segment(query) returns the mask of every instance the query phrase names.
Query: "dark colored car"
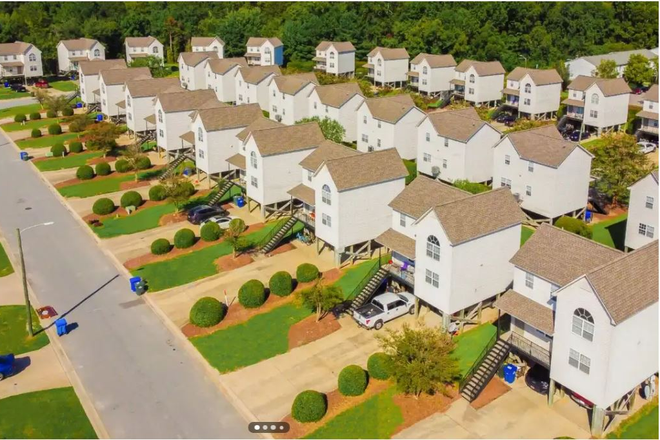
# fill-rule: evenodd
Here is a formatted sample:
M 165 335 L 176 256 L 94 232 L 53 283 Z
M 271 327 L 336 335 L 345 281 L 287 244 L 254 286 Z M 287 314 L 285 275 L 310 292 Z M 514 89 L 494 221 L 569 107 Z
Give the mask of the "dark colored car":
M 532 389 L 540 394 L 547 395 L 548 393 L 550 377 L 549 374 L 549 370 L 545 368 L 539 364 L 536 364 L 528 371 L 525 377 L 525 383 Z
M 216 216 L 225 216 L 229 213 L 224 209 L 220 207 L 212 206 L 205 206 L 200 208 L 195 209 L 195 208 L 188 212 L 188 221 L 193 224 L 197 225 L 210 218 Z
M 505 123 L 509 121 L 513 122 L 516 118 L 512 115 L 507 113 L 501 113 L 496 119 L 496 121 L 501 123 Z
M 35 82 L 35 87 L 40 88 L 48 88 L 49 86 L 49 85 L 48 81 L 42 78 Z
M 590 133 L 585 131 L 581 133 L 580 132 L 580 131 L 575 130 L 577 131 L 572 132 L 570 136 L 570 140 L 574 142 L 576 142 L 590 138 Z
M 0 355 L 0 381 L 7 377 L 12 375 L 14 371 L 14 364 L 15 358 L 13 354 L 8 354 L 6 355 Z
M 27 92 L 27 91 L 26 87 L 22 84 L 18 83 L 15 83 L 10 85 L 11 90 L 15 92 Z

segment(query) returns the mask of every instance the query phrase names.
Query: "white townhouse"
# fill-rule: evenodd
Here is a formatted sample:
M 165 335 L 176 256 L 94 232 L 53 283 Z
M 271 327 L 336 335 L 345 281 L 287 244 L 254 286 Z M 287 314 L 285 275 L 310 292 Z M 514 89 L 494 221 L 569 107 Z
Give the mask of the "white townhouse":
M 83 61 L 79 62 L 79 77 L 80 95 L 81 99 L 85 105 L 95 104 L 99 102 L 100 94 L 99 74 L 102 70 L 125 69 L 127 68 L 124 60 L 118 59 L 108 60 L 96 59 L 89 61 Z
M 598 135 L 603 131 L 623 129 L 627 121 L 629 100 L 631 90 L 623 78 L 611 79 L 605 79 L 583 76 L 577 76 L 568 87 L 568 98 L 561 102 L 566 105 L 566 113 L 567 117 L 577 121 L 586 128 L 590 128 L 597 131 Z
M 365 99 L 358 109 L 357 114 L 357 150 L 364 152 L 377 151 L 396 148 L 402 158 L 412 160 L 417 157 L 417 126 L 425 118 L 426 114 L 416 106 L 409 93 L 385 97 Z
M 319 119 L 329 118 L 338 122 L 345 130 L 343 141 L 354 142 L 358 139 L 357 130 L 357 110 L 364 101 L 364 98 L 358 84 L 353 82 L 318 86 L 314 88 L 308 98 L 309 106 L 309 117 L 319 117 Z
M 559 108 L 562 89 L 562 79 L 555 69 L 530 69 L 517 66 L 507 77 L 505 87 L 503 91 L 503 103 L 518 112 L 518 116 L 524 115 L 532 119 L 547 118 L 555 115 Z
M 217 52 L 181 52 L 178 59 L 179 69 L 179 75 L 181 87 L 191 90 L 197 90 L 210 88 L 207 83 L 207 78 L 205 66 L 207 60 L 214 60 L 218 58 Z
M 260 204 L 262 216 L 266 214 L 266 207 L 275 206 L 283 202 L 290 201 L 291 197 L 287 192 L 302 182 L 302 178 L 299 163 L 319 146 L 325 139 L 318 124 L 314 122 L 305 124 L 269 128 L 252 131 L 245 141 L 246 175 L 246 190 L 249 200 Z
M 164 62 L 164 48 L 162 43 L 156 38 L 151 36 L 145 37 L 127 37 L 125 40 L 125 48 L 126 62 L 130 65 L 131 62 L 139 58 L 143 58 L 151 56 L 161 59 L 161 63 Z
M 247 68 L 247 63 L 243 57 L 237 58 L 207 59 L 204 64 L 204 73 L 206 77 L 207 88 L 214 90 L 219 101 L 227 103 L 232 103 L 236 102 L 236 84 L 235 77 L 238 71 L 242 67 Z
M 206 109 L 196 111 L 192 117 L 191 130 L 195 136 L 195 156 L 196 168 L 207 174 L 210 184 L 210 179 L 234 168 L 226 160 L 241 152 L 242 142 L 237 138 L 238 134 L 255 121 L 263 117 L 262 112 L 257 103 L 240 106 L 230 106 Z
M 659 238 L 656 233 L 658 226 L 658 170 L 654 170 L 650 174 L 639 180 L 629 187 L 630 194 L 629 201 L 629 208 L 626 226 L 625 245 L 626 249 L 637 249 Z
M 124 86 L 127 81 L 132 80 L 152 79 L 151 71 L 146 67 L 134 68 L 101 70 L 99 73 L 99 101 L 101 104 L 101 112 L 108 117 L 116 117 L 125 114 L 126 106 L 124 91 Z
M 513 266 L 509 261 L 520 247 L 521 225 L 524 217 L 515 199 L 507 188 L 499 188 L 494 190 L 451 201 L 444 202 L 429 209 L 415 223 L 415 266 L 414 293 L 423 303 L 440 312 L 445 330 L 449 327 L 452 315 L 487 301 L 508 288 L 513 278 Z
M 340 265 L 347 255 L 359 251 L 361 246 L 370 246 L 370 243 L 391 226 L 392 218 L 392 210 L 388 205 L 404 188 L 408 173 L 396 149 L 380 151 L 326 160 L 318 169 L 313 177 L 315 200 L 315 236 L 335 251 L 335 264 Z
M 246 160 L 245 156 L 246 152 L 246 141 L 251 133 L 256 131 L 279 127 L 284 127 L 284 125 L 263 116 L 262 112 L 262 116 L 256 119 L 245 128 L 238 133 L 236 135 L 239 147 L 237 153 L 225 160 L 228 164 L 227 170 L 228 168 L 229 172 L 225 174 L 234 174 L 227 177 L 245 189 L 246 185 L 245 176 L 246 178 Z
M 352 43 L 348 41 L 340 42 L 322 41 L 316 48 L 316 53 L 313 59 L 316 63 L 314 68 L 319 71 L 338 76 L 342 75 L 350 77 L 354 76 L 355 70 L 355 48 Z
M 279 66 L 256 66 L 254 67 L 240 67 L 234 78 L 235 83 L 236 105 L 255 103 L 259 104 L 262 110 L 269 111 L 270 107 L 270 93 L 269 86 L 271 79 L 282 74 Z
M 502 97 L 502 89 L 504 82 L 505 71 L 499 61 L 482 62 L 471 60 L 464 60 L 455 67 L 455 76 L 450 82 L 454 94 L 475 105 L 497 105 Z
M 452 55 L 438 55 L 423 53 L 419 53 L 410 63 L 410 69 L 407 74 L 410 87 L 416 88 L 421 93 L 431 96 L 435 96 L 442 93 L 451 91 L 450 82 L 455 77 L 455 68 L 457 64 Z
M 245 58 L 247 59 L 248 65 L 259 66 L 280 66 L 284 64 L 283 56 L 284 54 L 283 50 L 284 48 L 283 43 L 277 38 L 250 37 L 246 45 L 246 49 Z
M 658 240 L 601 266 L 587 273 L 556 292 L 557 302 L 555 316 L 550 376 L 550 389 L 560 387 L 565 391 L 591 403 L 591 433 L 595 438 L 602 435 L 606 417 L 616 417 L 606 412 L 627 409 L 625 403 L 629 398 L 633 399 L 639 392 L 638 386 L 655 382 L 658 371 Z
M 582 215 L 587 204 L 592 155 L 577 143 L 564 140 L 554 125 L 548 125 L 539 128 L 511 133 L 505 136 L 495 147 L 493 158 L 493 187 L 508 187 L 520 202 L 523 209 L 551 221 L 563 215 Z
M 649 134 L 657 140 L 659 131 L 658 122 L 659 117 L 658 86 L 657 84 L 653 84 L 647 92 L 643 95 L 642 111 L 638 112 L 636 116 L 641 121 L 638 129 L 638 133 L 643 134 Z
M 441 204 L 470 197 L 470 193 L 428 177 L 419 175 L 392 200 L 389 205 L 392 211 L 391 227 L 374 240 L 391 251 L 392 261 L 391 273 L 397 281 L 402 282 L 410 288 L 414 288 L 416 226 L 416 221 L 430 209 Z
M 405 48 L 392 48 L 376 47 L 367 55 L 368 59 L 364 67 L 368 69 L 367 77 L 372 79 L 375 85 L 383 87 L 389 86 L 396 87 L 401 87 L 407 82 L 408 76 L 408 65 L 410 57 Z
M 35 45 L 19 41 L 12 43 L 4 43 L 0 44 L 0 79 L 12 77 L 22 77 L 25 79 L 43 76 L 43 69 L 41 52 Z
M 292 125 L 309 115 L 309 106 L 308 97 L 316 86 L 318 86 L 318 82 L 314 73 L 302 73 L 290 75 L 275 76 L 270 80 L 269 91 L 269 117 L 274 120 L 281 122 L 287 125 Z
M 58 66 L 58 72 L 68 72 L 78 70 L 78 62 L 98 59 L 105 60 L 105 47 L 95 39 L 80 38 L 69 40 L 60 40 L 57 46 Z
M 225 44 L 223 40 L 216 36 L 214 37 L 191 37 L 191 46 L 192 52 L 216 52 L 218 58 L 224 58 L 224 48 Z
M 180 150 L 192 148 L 194 144 L 194 135 L 190 129 L 192 111 L 193 112 L 209 108 L 223 107 L 227 105 L 218 101 L 213 90 L 205 90 L 185 91 L 158 94 L 154 100 L 154 112 L 156 119 L 156 134 L 157 148 L 168 153 L 176 152 Z
M 156 96 L 160 94 L 181 92 L 184 91 L 181 87 L 177 78 L 153 78 L 151 79 L 144 79 L 126 80 L 124 88 L 124 95 L 126 115 L 126 123 L 129 130 L 134 133 L 138 133 L 155 130 L 156 126 L 156 121 L 154 111 L 154 100 Z
M 453 182 L 457 180 L 467 180 L 471 182 L 486 182 L 492 180 L 493 168 L 493 147 L 501 140 L 501 133 L 488 123 L 481 119 L 473 107 L 449 111 L 438 111 L 427 114 L 417 128 L 417 167 L 419 172 L 449 182 Z
M 617 74 L 621 77 L 629 61 L 630 55 L 637 54 L 643 55 L 650 60 L 658 56 L 657 52 L 645 49 L 633 50 L 617 52 L 612 52 L 607 54 L 581 57 L 566 62 L 569 74 L 569 79 L 572 80 L 579 76 L 595 76 L 597 68 L 603 60 L 615 61 L 617 68 Z

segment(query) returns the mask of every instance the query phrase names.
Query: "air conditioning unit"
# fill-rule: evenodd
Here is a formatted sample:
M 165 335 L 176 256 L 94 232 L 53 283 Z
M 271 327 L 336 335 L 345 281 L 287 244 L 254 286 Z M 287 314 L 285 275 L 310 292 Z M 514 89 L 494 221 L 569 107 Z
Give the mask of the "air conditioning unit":
M 281 122 L 282 118 L 282 116 L 280 115 L 276 115 L 275 118 L 277 122 Z
M 440 167 L 438 166 L 433 166 L 431 171 L 434 178 L 438 177 L 440 174 Z

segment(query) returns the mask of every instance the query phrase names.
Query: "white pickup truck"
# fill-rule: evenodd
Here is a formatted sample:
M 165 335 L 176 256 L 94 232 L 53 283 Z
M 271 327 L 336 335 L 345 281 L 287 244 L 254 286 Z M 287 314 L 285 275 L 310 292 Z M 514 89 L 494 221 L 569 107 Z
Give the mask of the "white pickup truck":
M 369 329 L 373 328 L 378 331 L 382 328 L 384 323 L 408 313 L 415 314 L 415 296 L 407 292 L 393 293 L 387 292 L 373 298 L 370 302 L 353 311 L 353 318 L 360 326 Z

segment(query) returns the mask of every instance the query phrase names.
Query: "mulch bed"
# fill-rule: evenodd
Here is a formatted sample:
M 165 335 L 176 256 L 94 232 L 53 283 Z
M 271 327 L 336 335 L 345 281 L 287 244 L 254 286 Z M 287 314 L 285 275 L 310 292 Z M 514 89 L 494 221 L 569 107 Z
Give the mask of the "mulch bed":
M 159 226 L 163 226 L 184 221 L 187 220 L 187 213 L 183 211 L 182 212 L 178 212 L 167 214 L 161 217 L 159 221 Z
M 623 207 L 619 206 L 613 206 L 611 205 L 606 207 L 609 213 L 607 215 L 598 213 L 593 211 L 593 224 L 601 221 L 609 220 L 623 214 L 627 212 Z
M 121 182 L 120 185 L 120 189 L 121 191 L 138 188 L 148 186 L 150 186 L 150 181 L 146 180 L 148 181 L 131 181 Z
M 318 322 L 316 320 L 316 313 L 314 315 L 304 319 L 290 327 L 288 335 L 289 345 L 289 351 L 293 349 L 304 345 L 322 338 L 340 329 L 341 326 L 335 317 L 331 314 L 326 316 Z
M 416 400 L 413 395 L 398 394 L 393 397 L 393 401 L 400 409 L 403 416 L 404 422 L 395 429 L 395 434 L 438 412 L 442 412 L 446 410 L 452 402 L 461 398 L 453 387 L 448 390 L 448 396 L 439 393 L 432 396 L 425 394 L 420 395 Z
M 475 409 L 479 409 L 483 407 L 505 394 L 512 389 L 500 379 L 496 375 L 487 385 L 476 399 L 469 404 Z
M 286 243 L 276 247 L 273 251 L 268 254 L 268 256 L 272 256 L 277 255 L 296 249 L 296 247 L 291 243 Z
M 248 253 L 244 253 L 233 258 L 235 257 L 231 254 L 218 258 L 215 263 L 219 271 L 229 271 L 240 268 L 252 263 L 254 260 Z

